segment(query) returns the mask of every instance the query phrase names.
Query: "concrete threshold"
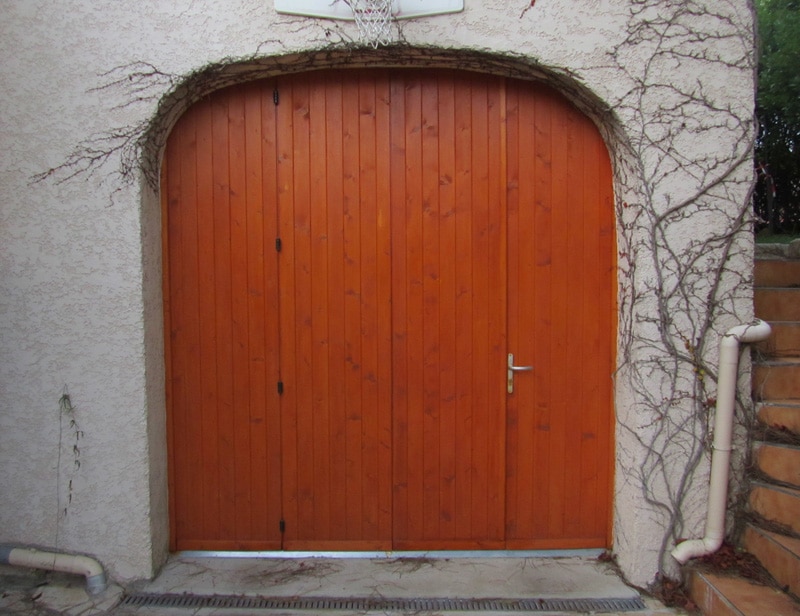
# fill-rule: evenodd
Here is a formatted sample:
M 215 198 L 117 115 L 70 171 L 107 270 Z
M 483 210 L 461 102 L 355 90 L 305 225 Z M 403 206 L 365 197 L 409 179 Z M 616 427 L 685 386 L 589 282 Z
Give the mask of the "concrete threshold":
M 403 553 L 346 555 L 325 555 L 310 553 L 272 555 L 245 553 L 181 553 L 172 555 L 158 576 L 151 581 L 134 584 L 118 595 L 114 608 L 106 602 L 100 611 L 83 602 L 83 607 L 58 604 L 57 593 L 49 592 L 46 606 L 52 613 L 88 616 L 111 614 L 118 616 L 246 616 L 252 614 L 312 615 L 319 614 L 490 614 L 526 613 L 549 614 L 613 614 L 662 615 L 682 613 L 666 608 L 627 585 L 610 565 L 598 560 L 596 552 L 532 554 L 506 553 Z

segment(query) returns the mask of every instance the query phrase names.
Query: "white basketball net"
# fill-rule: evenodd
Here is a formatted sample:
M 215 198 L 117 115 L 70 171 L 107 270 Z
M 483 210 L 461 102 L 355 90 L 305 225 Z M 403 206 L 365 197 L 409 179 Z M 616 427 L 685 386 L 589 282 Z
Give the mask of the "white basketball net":
M 353 12 L 360 35 L 361 41 L 370 44 L 374 49 L 381 45 L 385 45 L 391 42 L 390 34 L 392 17 L 392 6 L 393 0 L 346 0 Z

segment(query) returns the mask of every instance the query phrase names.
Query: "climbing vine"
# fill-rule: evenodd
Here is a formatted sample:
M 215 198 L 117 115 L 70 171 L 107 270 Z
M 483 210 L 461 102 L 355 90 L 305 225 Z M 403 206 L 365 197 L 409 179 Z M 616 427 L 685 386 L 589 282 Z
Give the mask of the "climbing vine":
M 59 531 L 62 519 L 66 518 L 73 500 L 75 475 L 81 469 L 81 453 L 80 444 L 84 434 L 77 420 L 76 409 L 73 404 L 66 384 L 58 401 L 59 411 L 59 436 L 57 460 L 57 513 L 55 547 L 59 546 Z M 66 459 L 63 453 L 67 452 Z
M 697 521 L 704 508 L 705 481 L 716 392 L 716 349 L 721 333 L 750 316 L 737 311 L 751 299 L 751 196 L 753 187 L 752 154 L 755 134 L 751 101 L 746 90 L 738 106 L 732 102 L 724 80 L 738 73 L 735 83 L 751 84 L 755 70 L 753 8 L 749 2 L 705 2 L 690 0 L 632 0 L 624 38 L 610 51 L 608 68 L 625 77 L 628 85 L 611 105 L 629 130 L 616 166 L 616 186 L 632 189 L 618 191 L 617 216 L 620 223 L 619 263 L 621 287 L 619 375 L 635 393 L 635 417 L 618 423 L 639 447 L 618 451 L 619 468 L 625 468 L 625 481 L 639 486 L 653 518 L 664 531 L 658 555 L 662 577 L 675 571 L 668 549 L 687 535 L 703 531 Z M 748 391 L 740 392 L 739 420 L 749 422 Z M 676 79 L 675 67 L 682 67 L 681 73 L 709 77 L 703 81 Z M 633 52 L 647 60 L 635 66 L 625 60 Z
M 341 26 L 284 16 L 280 25 L 304 36 L 310 51 L 287 50 L 283 41 L 267 40 L 249 57 L 225 58 L 184 75 L 173 74 L 149 62 L 135 61 L 100 74 L 98 90 L 139 121 L 86 138 L 62 163 L 32 179 L 62 181 L 91 174 L 113 175 L 122 186 L 142 178 L 155 191 L 159 182 L 159 157 L 172 124 L 191 104 L 215 89 L 259 78 L 331 66 L 443 65 L 547 81 L 559 89 L 596 120 L 613 151 L 618 229 L 619 331 L 617 380 L 629 399 L 618 403 L 618 427 L 627 437 L 618 439 L 618 485 L 640 491 L 647 508 L 633 513 L 619 511 L 618 516 L 645 515 L 662 530 L 657 556 L 662 576 L 675 573 L 669 550 L 680 539 L 698 532 L 697 522 L 702 516 L 705 481 L 716 392 L 717 343 L 724 330 L 750 316 L 739 311 L 751 300 L 751 235 L 752 151 L 755 137 L 751 91 L 756 63 L 752 2 L 743 0 L 629 0 L 622 33 L 602 60 L 578 69 L 543 68 L 519 54 L 489 54 L 476 50 L 410 46 L 401 27 L 395 23 L 397 44 L 366 51 Z M 601 104 L 579 82 L 591 76 L 606 75 L 616 88 Z M 532 19 L 544 3 L 525 0 L 519 19 Z M 751 420 L 746 395 L 741 395 L 738 416 L 743 423 Z M 623 524 L 617 524 L 617 542 L 634 542 Z M 731 97 L 730 84 L 746 89 Z

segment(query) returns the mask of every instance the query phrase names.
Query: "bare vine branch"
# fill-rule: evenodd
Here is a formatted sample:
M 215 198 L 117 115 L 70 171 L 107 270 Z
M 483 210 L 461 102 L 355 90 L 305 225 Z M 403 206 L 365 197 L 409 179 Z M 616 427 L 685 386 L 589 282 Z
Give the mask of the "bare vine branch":
M 639 167 L 617 165 L 617 186 L 633 187 L 639 178 L 637 203 L 618 203 L 618 218 L 622 223 L 620 261 L 623 292 L 620 369 L 635 391 L 638 422 L 620 423 L 643 453 L 622 452 L 625 466 L 664 532 L 658 553 L 662 576 L 670 570 L 668 549 L 686 533 L 685 512 L 711 441 L 711 416 L 716 398 L 715 345 L 721 325 L 731 318 L 749 282 L 749 271 L 731 269 L 730 263 L 745 260 L 746 235 L 751 229 L 750 198 L 753 182 L 751 159 L 754 140 L 752 108 L 734 108 L 726 98 L 725 90 L 705 81 L 674 79 L 676 66 L 691 75 L 739 74 L 741 83 L 751 79 L 755 64 L 751 9 L 742 11 L 740 3 L 693 0 L 634 0 L 630 5 L 626 36 L 609 55 L 612 69 L 626 75 L 629 87 L 613 105 L 629 126 L 637 127 L 630 140 L 627 159 Z M 624 59 L 634 49 L 648 60 L 634 71 Z M 697 146 L 717 143 L 733 144 L 727 148 Z

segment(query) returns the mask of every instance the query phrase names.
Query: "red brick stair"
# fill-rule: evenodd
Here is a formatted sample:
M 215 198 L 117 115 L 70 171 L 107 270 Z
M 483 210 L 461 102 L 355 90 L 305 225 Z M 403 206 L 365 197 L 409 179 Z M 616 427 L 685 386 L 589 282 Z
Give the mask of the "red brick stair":
M 693 599 L 704 615 L 715 616 L 800 615 L 800 471 L 800 260 L 776 259 L 756 260 L 755 269 L 755 315 L 771 323 L 772 331 L 770 339 L 758 345 L 753 368 L 753 393 L 758 405 L 759 428 L 753 444 L 748 517 L 741 540 L 741 548 L 757 558 L 774 581 L 772 585 L 759 584 L 745 579 L 694 570 L 690 574 L 689 588 Z

